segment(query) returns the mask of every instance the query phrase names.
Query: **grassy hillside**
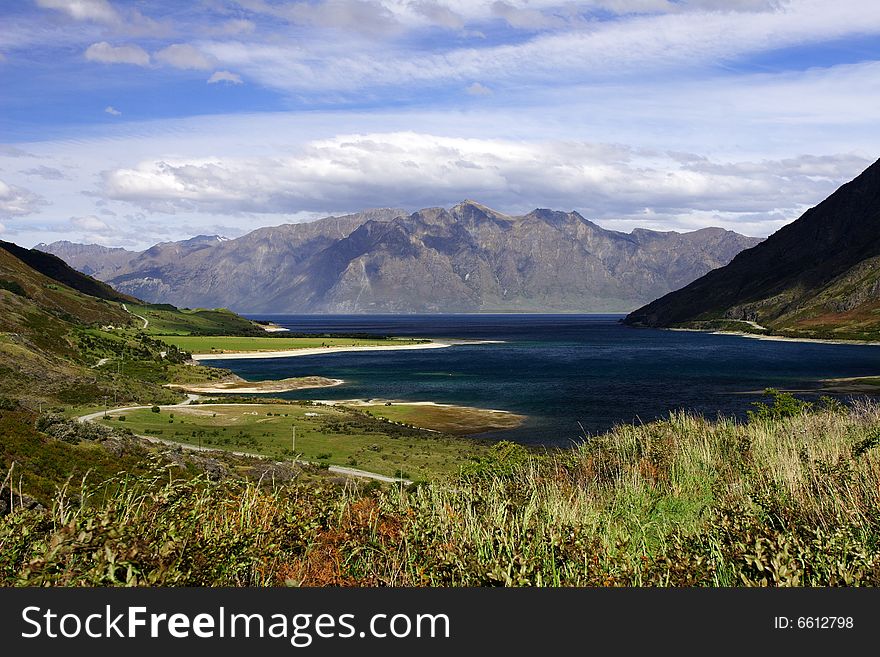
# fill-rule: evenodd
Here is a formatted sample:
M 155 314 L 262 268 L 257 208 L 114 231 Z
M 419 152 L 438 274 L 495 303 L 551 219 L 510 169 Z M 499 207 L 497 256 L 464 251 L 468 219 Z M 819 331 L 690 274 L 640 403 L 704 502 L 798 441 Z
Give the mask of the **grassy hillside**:
M 53 280 L 89 296 L 110 301 L 129 302 L 137 302 L 135 298 L 118 292 L 108 285 L 76 270 L 69 266 L 61 259 L 54 255 L 32 249 L 26 249 L 10 242 L 0 241 L 0 248 L 26 264 L 27 266 Z
M 83 506 L 57 504 L 50 510 L 19 511 L 0 520 L 0 559 L 4 584 L 179 585 L 339 585 L 462 586 L 509 585 L 811 586 L 880 584 L 880 409 L 875 405 L 813 409 L 784 397 L 743 424 L 728 420 L 712 422 L 681 413 L 648 425 L 621 427 L 569 451 L 539 456 L 503 442 L 456 477 L 407 489 L 318 488 L 294 483 L 267 489 L 248 482 L 165 479 L 142 475 L 87 485 L 69 494 L 82 495 Z
M 231 331 L 264 333 L 252 323 L 228 311 L 180 311 L 168 305 L 158 309 L 132 302 L 123 295 L 117 301 L 101 287 L 104 298 L 95 297 L 64 284 L 31 266 L 32 261 L 50 273 L 61 271 L 82 289 L 89 289 L 88 278 L 70 269 L 55 257 L 6 244 L 0 251 L 0 397 L 16 398 L 34 409 L 46 405 L 90 405 L 108 402 L 168 403 L 184 398 L 161 385 L 175 379 L 200 380 L 218 375 L 206 368 L 183 368 L 184 352 L 150 336 L 150 332 L 171 327 L 186 333 L 227 333 Z M 154 320 L 145 332 L 142 315 Z
M 244 335 L 265 336 L 265 331 L 250 321 L 226 309 L 181 309 L 165 304 L 129 305 L 131 312 L 146 318 L 149 322 L 145 332 L 155 335 L 177 336 L 204 335 Z
M 0 248 L 0 348 L 0 396 L 13 397 L 38 407 L 40 403 L 74 404 L 95 402 L 106 396 L 110 398 L 172 400 L 178 396 L 158 386 L 152 386 L 139 380 L 101 371 L 92 367 L 100 358 L 116 352 L 124 353 L 127 347 L 133 363 L 136 353 L 153 355 L 159 351 L 159 345 L 134 344 L 137 340 L 125 330 L 118 335 L 108 335 L 97 342 L 89 334 L 100 331 L 101 326 L 112 325 L 129 328 L 133 318 L 117 303 L 89 296 L 66 286 L 38 272 L 5 250 Z

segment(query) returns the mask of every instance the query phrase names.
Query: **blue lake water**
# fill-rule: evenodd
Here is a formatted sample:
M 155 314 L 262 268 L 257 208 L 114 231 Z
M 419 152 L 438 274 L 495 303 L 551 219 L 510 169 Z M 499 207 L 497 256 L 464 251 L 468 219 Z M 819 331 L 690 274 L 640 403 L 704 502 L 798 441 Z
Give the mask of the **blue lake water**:
M 815 388 L 819 379 L 880 374 L 880 346 L 846 345 L 765 341 L 726 335 L 630 328 L 619 324 L 620 315 L 436 315 L 260 316 L 253 319 L 270 319 L 297 332 L 367 333 L 381 335 L 498 340 L 505 342 L 424 350 L 338 353 L 294 358 L 214 361 L 248 379 L 257 380 L 313 375 L 345 379 L 344 386 L 272 395 L 294 399 L 335 399 L 378 398 L 452 403 L 507 410 L 527 415 L 530 419 L 518 429 L 486 435 L 529 443 L 564 445 L 583 437 L 583 432 L 597 433 L 621 422 L 649 421 L 681 407 L 713 417 L 719 414 L 742 416 L 766 387 L 804 389 Z

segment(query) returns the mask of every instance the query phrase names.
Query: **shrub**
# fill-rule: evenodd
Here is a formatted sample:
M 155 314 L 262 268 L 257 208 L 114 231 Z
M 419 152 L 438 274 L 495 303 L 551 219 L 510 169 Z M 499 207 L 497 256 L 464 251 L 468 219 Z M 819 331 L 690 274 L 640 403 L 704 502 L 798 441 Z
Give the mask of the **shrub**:
M 25 290 L 19 283 L 15 281 L 11 281 L 0 279 L 0 289 L 4 289 L 9 291 L 19 296 L 25 297 L 27 298 L 28 296 Z
M 771 398 L 772 406 L 761 402 L 754 402 L 755 410 L 746 411 L 750 421 L 775 420 L 796 416 L 813 410 L 813 404 L 796 398 L 793 394 L 768 387 L 763 393 Z

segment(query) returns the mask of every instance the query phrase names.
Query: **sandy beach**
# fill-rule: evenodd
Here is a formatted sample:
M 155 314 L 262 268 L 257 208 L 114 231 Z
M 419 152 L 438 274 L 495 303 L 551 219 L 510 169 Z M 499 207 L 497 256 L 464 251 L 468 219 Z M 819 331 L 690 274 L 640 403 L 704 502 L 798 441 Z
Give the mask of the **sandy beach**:
M 179 389 L 188 392 L 200 394 L 217 394 L 240 393 L 244 394 L 265 393 L 278 393 L 298 390 L 339 386 L 345 382 L 341 379 L 331 379 L 323 377 L 301 377 L 278 380 L 272 380 L 252 382 L 244 380 L 217 382 L 206 384 L 167 384 L 166 387 Z
M 461 345 L 490 344 L 504 342 L 496 340 L 448 340 L 446 341 L 434 341 L 416 344 L 394 345 L 349 346 L 333 347 L 306 348 L 287 350 L 192 354 L 192 359 L 196 361 L 214 360 L 284 358 L 327 354 L 345 352 L 382 351 L 411 350 L 444 348 Z

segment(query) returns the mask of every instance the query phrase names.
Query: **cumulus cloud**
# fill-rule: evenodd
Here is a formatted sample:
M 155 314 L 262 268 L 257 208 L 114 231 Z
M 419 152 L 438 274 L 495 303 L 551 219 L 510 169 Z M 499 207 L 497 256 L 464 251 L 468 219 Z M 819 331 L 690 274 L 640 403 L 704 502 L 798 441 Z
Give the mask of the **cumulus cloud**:
M 245 19 L 232 19 L 223 22 L 217 25 L 211 25 L 203 27 L 203 31 L 207 34 L 215 36 L 223 36 L 247 34 L 253 33 L 257 27 L 253 21 Z
M 127 64 L 147 67 L 150 63 L 150 55 L 138 45 L 131 45 L 113 46 L 107 42 L 98 42 L 89 46 L 85 52 L 85 58 L 90 61 L 118 64 Z
M 110 227 L 105 222 L 93 215 L 87 215 L 89 216 L 71 217 L 69 221 L 70 225 L 75 228 L 90 233 L 99 233 L 109 231 Z
M 482 84 L 478 82 L 474 82 L 467 86 L 465 90 L 469 95 L 478 96 L 487 96 L 492 94 L 492 90 Z
M 780 212 L 790 219 L 803 202 L 817 201 L 869 163 L 855 155 L 818 158 L 807 156 L 776 161 L 726 163 L 683 154 L 647 153 L 621 146 L 572 141 L 534 142 L 454 138 L 408 132 L 340 136 L 307 144 L 300 152 L 281 158 L 232 158 L 168 159 L 141 162 L 137 167 L 112 170 L 104 176 L 104 193 L 111 198 L 132 202 L 150 210 L 169 212 L 198 210 L 220 214 L 244 212 L 283 213 L 388 206 L 419 207 L 456 202 L 467 196 L 501 209 L 529 209 L 536 206 L 579 209 L 595 219 L 640 219 L 650 212 L 654 221 L 684 221 L 690 215 Z
M 213 65 L 211 59 L 199 50 L 193 46 L 188 44 L 173 44 L 155 53 L 154 57 L 156 61 L 179 69 L 192 69 L 199 70 L 210 69 Z
M 30 169 L 22 170 L 20 172 L 26 175 L 40 177 L 46 180 L 60 180 L 67 179 L 67 177 L 63 172 L 56 168 L 41 165 Z
M 229 71 L 221 70 L 222 71 L 217 71 L 212 74 L 207 81 L 208 84 L 225 83 L 233 84 L 237 85 L 243 82 L 241 78 L 238 74 Z
M 47 201 L 39 195 L 29 190 L 13 185 L 9 185 L 0 179 L 0 216 L 21 216 L 31 214 L 37 211 L 41 207 L 47 205 Z
M 111 105 L 108 105 L 104 110 L 104 112 L 110 115 L 115 116 L 119 116 L 123 113 Z
M 36 0 L 38 6 L 59 11 L 76 20 L 85 20 L 106 23 L 111 23 L 119 21 L 119 15 L 107 0 Z

